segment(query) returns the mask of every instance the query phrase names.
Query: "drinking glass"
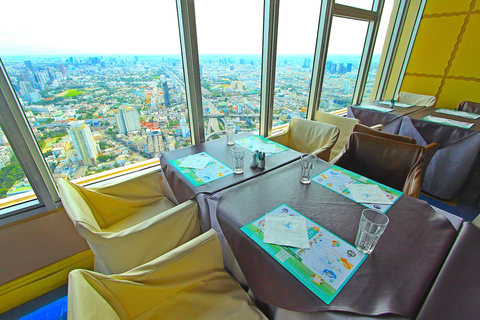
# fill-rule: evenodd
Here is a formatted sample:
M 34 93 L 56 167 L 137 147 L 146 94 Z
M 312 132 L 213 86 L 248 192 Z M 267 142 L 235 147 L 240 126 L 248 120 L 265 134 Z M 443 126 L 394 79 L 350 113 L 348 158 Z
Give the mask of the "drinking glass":
M 389 222 L 389 218 L 384 214 L 376 210 L 370 209 L 364 209 L 361 216 L 358 230 L 355 242 L 355 245 L 358 250 L 364 253 L 369 254 L 373 251 L 377 243 L 384 231 Z
M 227 145 L 233 145 L 235 144 L 234 140 L 235 134 L 235 129 L 236 127 L 234 123 L 232 122 L 227 122 L 225 126 L 227 141 Z
M 245 148 L 244 148 L 240 146 L 235 146 L 233 147 L 232 148 L 232 154 L 234 169 L 234 173 L 237 174 L 242 174 L 243 172 L 244 161 L 245 155 Z
M 303 155 L 301 158 L 301 167 L 302 169 L 300 181 L 303 184 L 310 184 L 311 182 L 311 175 L 315 166 L 316 161 L 317 157 L 316 156 L 311 154 L 306 154 L 308 155 Z

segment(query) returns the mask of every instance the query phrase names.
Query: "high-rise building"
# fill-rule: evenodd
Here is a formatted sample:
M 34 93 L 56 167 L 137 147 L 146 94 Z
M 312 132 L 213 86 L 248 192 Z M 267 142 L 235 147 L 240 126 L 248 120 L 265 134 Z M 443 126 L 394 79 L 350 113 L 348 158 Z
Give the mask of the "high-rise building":
M 122 134 L 126 134 L 130 132 L 137 131 L 141 129 L 139 117 L 138 113 L 134 107 L 121 107 L 115 115 L 116 122 L 117 124 L 118 132 Z
M 165 80 L 162 85 L 164 98 L 165 104 L 165 105 L 167 108 L 171 106 L 169 94 L 169 90 L 167 82 Z
M 186 119 L 185 115 L 182 115 L 180 121 L 180 125 L 182 136 L 182 138 L 186 138 L 189 137 L 190 133 L 189 126 L 186 120 Z
M 96 165 L 97 147 L 95 143 L 89 126 L 83 121 L 75 121 L 69 123 L 70 127 L 68 131 L 69 135 L 71 139 L 77 154 L 78 158 L 83 165 L 87 166 Z

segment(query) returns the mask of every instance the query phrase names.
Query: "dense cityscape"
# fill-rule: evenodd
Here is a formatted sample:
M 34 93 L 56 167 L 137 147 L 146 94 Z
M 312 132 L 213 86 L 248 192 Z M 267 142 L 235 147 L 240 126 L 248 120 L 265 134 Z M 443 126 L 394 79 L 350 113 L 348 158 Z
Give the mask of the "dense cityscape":
M 11 83 L 22 105 L 45 159 L 55 179 L 61 177 L 73 179 L 157 157 L 164 152 L 190 145 L 190 135 L 182 63 L 180 56 L 84 56 L 6 57 L 3 61 Z M 200 55 L 200 70 L 206 139 L 213 139 L 223 135 L 224 123 L 232 120 L 237 126 L 237 131 L 258 132 L 260 109 L 261 57 L 256 55 Z M 277 60 L 273 124 L 277 126 L 287 122 L 294 117 L 305 117 L 309 94 L 312 63 L 311 56 L 279 56 Z M 346 107 L 351 101 L 355 84 L 360 55 L 337 55 L 328 58 L 322 94 L 321 108 L 328 111 Z M 27 179 L 19 179 L 7 173 L 0 191 L 1 198 L 30 190 Z M 18 164 L 2 131 L 0 135 L 2 142 L 0 149 L 0 173 L 14 169 Z M 365 95 L 370 94 L 378 63 L 373 61 Z

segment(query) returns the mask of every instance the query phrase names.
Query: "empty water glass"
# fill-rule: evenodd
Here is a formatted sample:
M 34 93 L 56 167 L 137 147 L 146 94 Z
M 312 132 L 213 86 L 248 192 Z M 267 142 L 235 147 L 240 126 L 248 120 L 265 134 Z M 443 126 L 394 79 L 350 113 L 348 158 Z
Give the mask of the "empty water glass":
M 225 126 L 227 142 L 227 145 L 233 145 L 235 144 L 234 139 L 236 126 L 235 125 L 233 122 L 227 122 Z
M 240 146 L 235 146 L 233 147 L 232 148 L 232 154 L 234 169 L 234 173 L 237 174 L 242 174 L 243 172 L 244 161 L 245 155 L 245 148 L 244 148 Z
M 358 230 L 355 242 L 355 246 L 356 246 L 358 250 L 364 253 L 369 254 L 373 251 L 377 243 L 387 226 L 389 222 L 389 218 L 384 214 L 376 210 L 370 209 L 364 209 L 361 216 Z
M 303 155 L 301 158 L 301 167 L 302 169 L 300 181 L 303 184 L 310 184 L 311 182 L 311 175 L 315 166 L 316 161 L 317 157 L 315 155 L 309 154 L 307 155 Z

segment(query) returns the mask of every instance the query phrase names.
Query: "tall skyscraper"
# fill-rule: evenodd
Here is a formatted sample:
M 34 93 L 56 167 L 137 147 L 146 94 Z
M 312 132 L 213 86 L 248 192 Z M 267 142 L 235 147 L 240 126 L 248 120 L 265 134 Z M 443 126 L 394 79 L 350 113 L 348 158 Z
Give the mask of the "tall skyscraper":
M 164 98 L 165 104 L 165 105 L 167 108 L 171 106 L 169 94 L 169 90 L 167 82 L 165 80 L 162 85 Z
M 83 121 L 75 121 L 69 123 L 70 127 L 68 131 L 75 149 L 78 157 L 82 165 L 90 166 L 96 164 L 97 150 L 96 143 L 94 142 L 92 134 L 89 126 Z
M 118 133 L 126 134 L 130 132 L 135 131 L 141 130 L 140 122 L 138 113 L 134 107 L 121 107 L 115 115 L 115 118 L 117 123 Z

